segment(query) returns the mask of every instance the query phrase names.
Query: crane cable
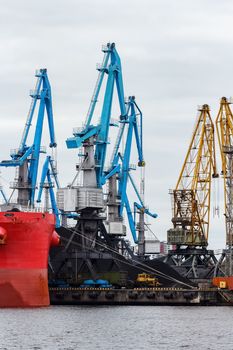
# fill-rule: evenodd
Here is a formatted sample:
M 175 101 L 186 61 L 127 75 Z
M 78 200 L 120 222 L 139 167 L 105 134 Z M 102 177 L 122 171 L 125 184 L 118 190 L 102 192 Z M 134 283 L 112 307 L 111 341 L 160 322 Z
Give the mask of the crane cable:
M 188 287 L 193 289 L 193 286 L 187 283 L 183 282 L 182 282 L 174 277 L 168 276 L 168 275 L 164 273 L 159 271 L 156 269 L 145 264 L 141 262 L 136 260 L 137 259 L 132 259 L 132 261 L 137 263 L 137 266 L 140 269 L 144 271 L 147 269 L 147 271 L 145 271 L 150 273 L 153 272 L 168 280 L 170 280 L 179 284 L 181 284 Z M 122 256 L 119 252 L 114 249 L 109 247 L 104 244 L 99 243 L 101 242 L 96 241 L 96 244 L 100 246 L 101 247 L 103 247 L 108 250 L 122 257 Z M 86 239 L 87 240 L 92 242 L 93 240 L 87 237 L 83 234 L 80 232 L 67 228 L 66 229 L 73 233 L 78 235 Z M 115 257 L 113 258 L 116 260 L 122 262 L 122 260 Z M 131 264 L 125 261 L 124 262 L 124 263 L 130 266 L 132 266 Z M 96 251 L 92 248 L 90 247 L 86 247 L 90 250 Z M 72 243 L 74 243 L 81 246 L 82 245 L 74 242 Z M 144 268 L 140 268 L 139 264 L 140 265 Z M 68 241 L 70 240 L 66 239 L 64 239 Z

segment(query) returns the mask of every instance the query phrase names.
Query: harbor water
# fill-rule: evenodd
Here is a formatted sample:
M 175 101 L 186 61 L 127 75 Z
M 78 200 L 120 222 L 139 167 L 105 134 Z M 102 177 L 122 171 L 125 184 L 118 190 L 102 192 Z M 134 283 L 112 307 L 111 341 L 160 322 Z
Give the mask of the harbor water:
M 98 350 L 132 349 L 136 350 L 161 349 L 220 349 L 233 350 L 232 316 L 233 312 L 233 307 L 205 307 L 147 306 L 100 306 L 96 307 L 90 306 L 52 306 L 48 308 L 32 309 L 0 309 L 0 349 L 10 349 L 37 350 L 43 349 L 64 350 Z

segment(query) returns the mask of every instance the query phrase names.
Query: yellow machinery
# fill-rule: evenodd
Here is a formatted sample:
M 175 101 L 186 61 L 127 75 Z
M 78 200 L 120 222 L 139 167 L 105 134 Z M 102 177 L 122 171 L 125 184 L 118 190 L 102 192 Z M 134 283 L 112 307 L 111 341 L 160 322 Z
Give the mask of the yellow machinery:
M 159 281 L 158 283 L 158 278 L 157 278 L 152 275 L 144 273 L 140 273 L 142 274 L 138 274 L 136 281 L 136 283 L 138 286 L 142 286 L 155 287 L 160 285 Z
M 210 211 L 211 181 L 212 176 L 217 178 L 216 169 L 215 147 L 214 138 L 214 126 L 210 114 L 209 106 L 205 104 L 199 110 L 199 114 L 198 118 L 184 163 L 175 189 L 171 191 L 173 204 L 173 215 L 172 222 L 174 227 L 168 231 L 168 243 L 171 244 L 193 247 L 200 246 L 205 248 L 208 244 L 209 223 Z
M 221 264 L 225 257 L 228 257 L 225 264 L 225 272 L 230 276 L 232 276 L 232 256 L 233 234 L 233 115 L 230 107 L 231 101 L 224 97 L 220 101 L 220 108 L 216 120 L 217 132 L 222 162 L 222 172 L 224 180 L 224 189 L 225 211 L 226 233 L 226 243 L 229 248 L 225 251 L 220 259 L 219 264 Z

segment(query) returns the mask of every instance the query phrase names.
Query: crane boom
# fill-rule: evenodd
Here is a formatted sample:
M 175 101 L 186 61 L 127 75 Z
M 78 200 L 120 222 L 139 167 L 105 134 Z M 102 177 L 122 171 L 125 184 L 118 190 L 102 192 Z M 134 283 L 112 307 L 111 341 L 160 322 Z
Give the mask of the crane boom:
M 183 166 L 176 185 L 175 190 L 171 191 L 173 203 L 173 216 L 172 221 L 175 228 L 168 230 L 168 243 L 173 244 L 191 246 L 200 246 L 204 247 L 208 245 L 209 224 L 210 210 L 211 184 L 211 180 L 212 176 L 217 178 L 214 136 L 214 125 L 211 118 L 209 106 L 205 104 L 199 110 L 199 115 Z
M 108 143 L 108 138 L 110 123 L 112 104 L 113 100 L 114 86 L 116 85 L 117 94 L 121 113 L 120 118 L 123 121 L 126 117 L 126 113 L 124 97 L 124 91 L 122 73 L 121 62 L 114 43 L 108 43 L 103 49 L 104 54 L 103 65 L 98 68 L 99 74 L 87 116 L 84 127 L 79 133 L 74 132 L 74 137 L 68 138 L 66 142 L 68 148 L 77 148 L 83 145 L 83 142 L 93 136 L 95 136 L 95 143 L 96 179 L 98 188 L 102 188 L 103 175 Z M 89 123 L 91 123 L 98 96 L 100 91 L 104 77 L 104 75 L 107 75 L 107 79 L 102 109 L 100 119 L 98 125 L 94 126 Z

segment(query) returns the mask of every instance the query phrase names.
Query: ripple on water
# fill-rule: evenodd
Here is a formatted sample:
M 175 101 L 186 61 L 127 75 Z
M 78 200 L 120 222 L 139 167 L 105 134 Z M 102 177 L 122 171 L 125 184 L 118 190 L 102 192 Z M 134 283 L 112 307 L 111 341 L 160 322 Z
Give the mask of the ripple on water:
M 96 350 L 110 350 L 121 349 L 134 350 L 162 349 L 171 350 L 176 349 L 187 350 L 194 349 L 209 350 L 222 349 L 233 350 L 232 317 L 232 307 L 187 307 L 145 306 L 102 306 L 98 307 L 78 306 L 71 306 L 67 307 L 57 306 L 48 308 L 34 309 L 0 309 L 0 350 L 20 349 L 27 350 Z

